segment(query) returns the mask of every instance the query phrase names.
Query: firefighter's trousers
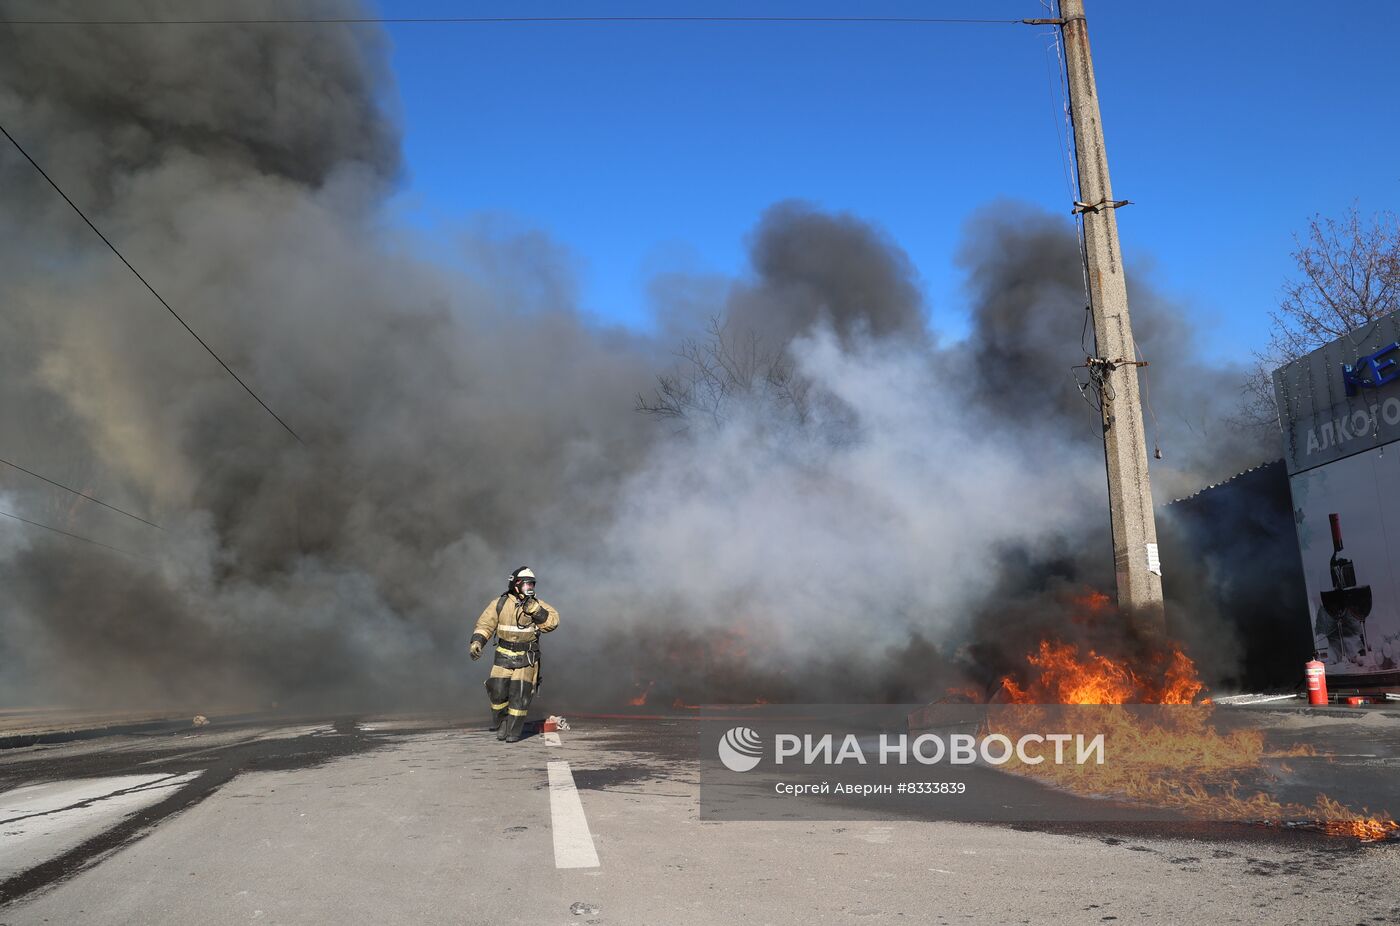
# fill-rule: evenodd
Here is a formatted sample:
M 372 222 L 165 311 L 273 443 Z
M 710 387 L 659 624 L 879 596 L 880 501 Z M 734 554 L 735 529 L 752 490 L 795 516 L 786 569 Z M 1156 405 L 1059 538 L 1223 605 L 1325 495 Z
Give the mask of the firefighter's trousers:
M 516 666 L 520 658 L 504 657 L 498 648 L 495 662 L 485 683 L 492 712 L 492 729 L 498 730 L 498 739 L 514 742 L 521 737 L 527 714 L 540 680 L 538 652 L 532 654 L 528 665 Z

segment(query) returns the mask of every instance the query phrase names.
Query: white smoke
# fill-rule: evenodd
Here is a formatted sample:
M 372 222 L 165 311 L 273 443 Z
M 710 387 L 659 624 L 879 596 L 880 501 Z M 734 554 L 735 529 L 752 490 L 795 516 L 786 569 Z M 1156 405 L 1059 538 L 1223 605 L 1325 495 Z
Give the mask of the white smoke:
M 1097 518 L 1101 474 L 1056 463 L 1067 458 L 1064 437 L 1051 427 L 1010 425 L 973 403 L 955 365 L 920 343 L 857 336 L 847 347 L 824 325 L 791 344 L 797 372 L 830 401 L 799 424 L 786 409 L 760 401 L 737 403 L 721 427 L 689 429 L 658 445 L 624 486 L 616 518 L 602 538 L 613 568 L 646 588 L 661 586 L 701 622 L 718 626 L 738 621 L 800 660 L 809 648 L 888 646 L 915 632 L 950 641 L 964 626 L 972 607 L 990 592 L 998 548 L 1010 541 L 1035 546 Z

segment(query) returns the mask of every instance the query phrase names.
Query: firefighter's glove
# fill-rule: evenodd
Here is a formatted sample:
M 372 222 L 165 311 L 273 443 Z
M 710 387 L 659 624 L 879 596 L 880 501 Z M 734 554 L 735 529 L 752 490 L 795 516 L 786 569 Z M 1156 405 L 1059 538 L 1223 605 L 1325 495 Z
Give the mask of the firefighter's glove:
M 470 656 L 473 661 L 479 659 L 482 653 L 483 645 L 481 641 L 477 640 L 472 640 L 469 647 Z
M 548 610 L 540 605 L 533 613 L 529 615 L 533 623 L 538 624 L 543 624 L 548 618 Z

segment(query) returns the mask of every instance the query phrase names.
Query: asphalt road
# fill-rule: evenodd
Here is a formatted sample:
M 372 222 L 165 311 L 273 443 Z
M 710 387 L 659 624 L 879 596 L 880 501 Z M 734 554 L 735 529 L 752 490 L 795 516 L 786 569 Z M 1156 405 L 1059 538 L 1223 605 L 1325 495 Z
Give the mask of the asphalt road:
M 0 925 L 113 923 L 642 924 L 905 922 L 1091 923 L 1134 922 L 1366 924 L 1400 921 L 1400 844 L 1370 845 L 1251 826 L 1153 825 L 1040 828 L 902 821 L 702 822 L 699 813 L 693 720 L 575 718 L 571 730 L 506 746 L 478 726 L 435 718 L 364 719 L 115 736 L 0 751 Z

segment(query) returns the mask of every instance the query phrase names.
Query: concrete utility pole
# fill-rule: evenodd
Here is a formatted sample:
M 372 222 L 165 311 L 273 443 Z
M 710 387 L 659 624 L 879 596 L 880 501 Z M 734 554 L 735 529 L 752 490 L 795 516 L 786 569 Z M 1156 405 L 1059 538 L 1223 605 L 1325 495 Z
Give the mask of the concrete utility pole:
M 1080 199 L 1073 211 L 1082 213 L 1089 288 L 1097 357 L 1088 359 L 1090 374 L 1100 390 L 1102 413 L 1118 600 L 1122 610 L 1150 625 L 1164 623 L 1162 584 L 1139 389 L 1137 357 L 1130 325 L 1126 284 L 1114 210 L 1127 201 L 1113 201 L 1100 112 L 1082 0 L 1060 0 L 1060 21 L 1067 65 L 1071 115 L 1077 156 Z

